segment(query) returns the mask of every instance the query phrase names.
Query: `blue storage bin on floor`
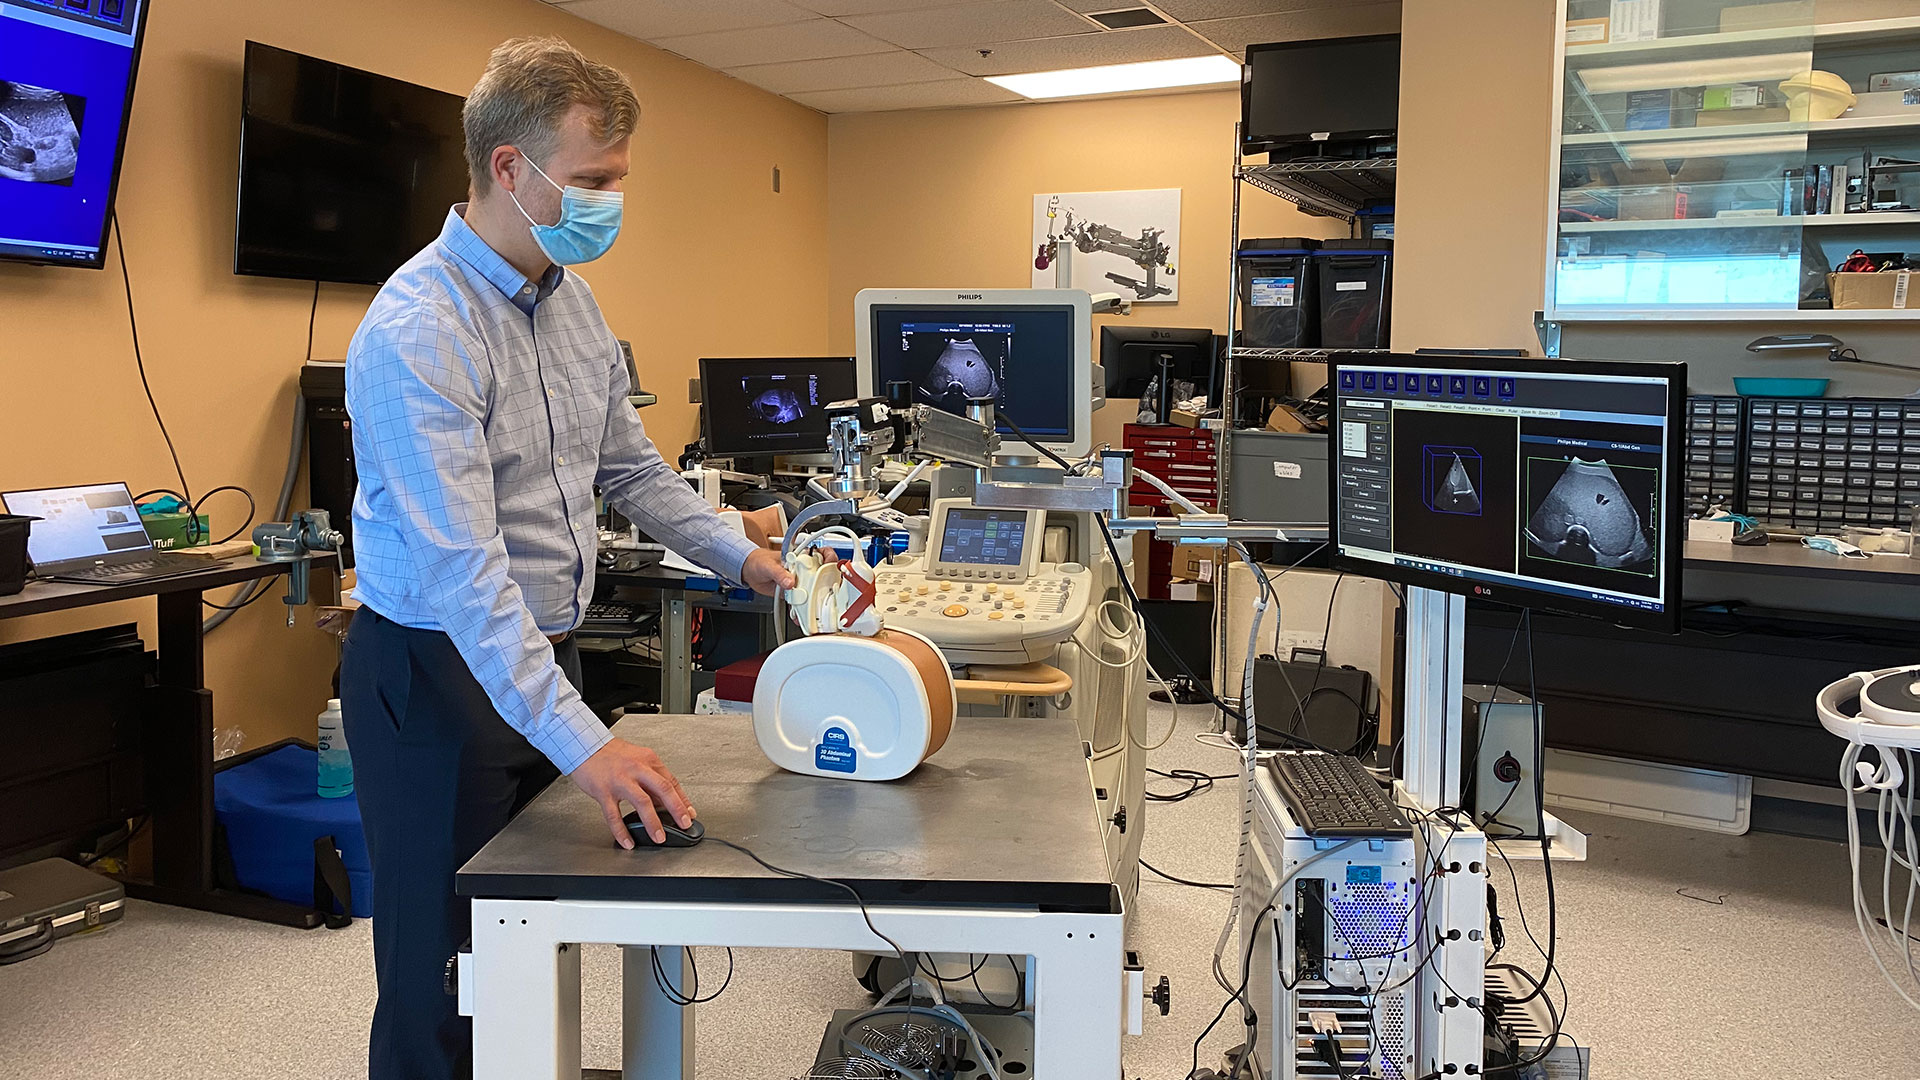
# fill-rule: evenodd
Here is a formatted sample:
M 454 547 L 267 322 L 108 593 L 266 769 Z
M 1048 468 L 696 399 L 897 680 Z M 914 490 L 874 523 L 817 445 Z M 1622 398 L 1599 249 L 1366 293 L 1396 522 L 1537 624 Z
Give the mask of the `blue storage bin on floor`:
M 372 910 L 371 870 L 356 796 L 325 799 L 316 794 L 318 757 L 314 748 L 292 741 L 257 752 L 216 772 L 214 797 L 217 822 L 224 831 L 238 885 L 283 900 L 308 906 L 314 903 L 314 840 L 331 834 L 351 884 L 351 916 L 370 917 Z

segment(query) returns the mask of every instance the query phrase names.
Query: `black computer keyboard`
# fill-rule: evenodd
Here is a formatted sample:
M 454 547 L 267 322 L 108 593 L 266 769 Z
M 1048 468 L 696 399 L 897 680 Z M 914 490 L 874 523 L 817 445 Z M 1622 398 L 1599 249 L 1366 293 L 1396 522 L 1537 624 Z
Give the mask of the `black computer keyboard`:
M 1318 837 L 1411 837 L 1413 828 L 1379 783 L 1352 757 L 1315 751 L 1281 751 L 1267 758 L 1265 763 L 1296 821 L 1308 835 Z
M 631 636 L 642 632 L 652 620 L 652 613 L 631 602 L 612 599 L 591 602 L 587 607 L 579 633 L 586 636 Z

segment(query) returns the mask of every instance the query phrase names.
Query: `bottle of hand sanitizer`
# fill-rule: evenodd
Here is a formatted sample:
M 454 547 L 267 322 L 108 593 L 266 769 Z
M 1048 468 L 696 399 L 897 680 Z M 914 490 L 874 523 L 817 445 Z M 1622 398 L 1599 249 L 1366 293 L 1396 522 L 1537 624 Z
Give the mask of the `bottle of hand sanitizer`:
M 352 765 L 343 726 L 339 699 L 329 699 L 325 711 L 318 717 L 318 795 L 324 798 L 338 798 L 352 794 L 354 789 Z

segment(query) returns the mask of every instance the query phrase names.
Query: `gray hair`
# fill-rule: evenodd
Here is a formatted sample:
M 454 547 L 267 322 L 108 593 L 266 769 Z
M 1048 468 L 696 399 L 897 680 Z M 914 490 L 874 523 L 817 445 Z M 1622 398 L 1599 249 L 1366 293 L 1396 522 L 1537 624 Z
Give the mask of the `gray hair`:
M 641 109 L 629 80 L 618 70 L 590 59 L 558 37 L 524 37 L 506 41 L 492 52 L 486 69 L 468 97 L 463 110 L 465 153 L 475 194 L 483 194 L 491 189 L 490 158 L 497 147 L 510 144 L 539 160 L 548 157 L 556 145 L 561 122 L 576 104 L 590 107 L 589 133 L 604 146 L 630 136 L 637 125 Z

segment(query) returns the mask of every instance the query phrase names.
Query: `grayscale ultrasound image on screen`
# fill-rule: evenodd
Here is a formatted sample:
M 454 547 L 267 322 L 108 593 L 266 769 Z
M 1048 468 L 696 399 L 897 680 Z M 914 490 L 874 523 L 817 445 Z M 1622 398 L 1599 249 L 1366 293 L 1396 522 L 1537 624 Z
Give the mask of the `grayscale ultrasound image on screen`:
M 1656 468 L 1623 466 L 1617 469 L 1607 461 L 1586 461 L 1576 457 L 1562 460 L 1529 457 L 1527 467 L 1529 517 L 1525 531 L 1531 554 L 1573 563 L 1653 576 L 1656 540 L 1649 527 L 1659 473 Z

